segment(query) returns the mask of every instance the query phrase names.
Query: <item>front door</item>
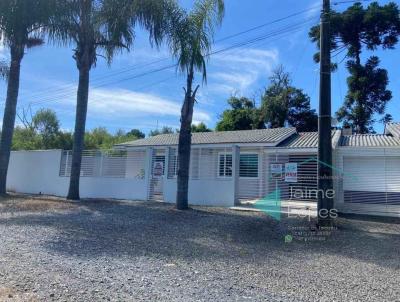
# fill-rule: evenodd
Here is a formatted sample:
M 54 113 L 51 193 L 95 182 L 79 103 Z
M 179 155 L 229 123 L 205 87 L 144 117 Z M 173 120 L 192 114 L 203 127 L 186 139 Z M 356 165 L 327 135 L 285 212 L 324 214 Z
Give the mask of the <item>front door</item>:
M 163 150 L 155 150 L 154 153 L 152 161 L 152 171 L 150 185 L 150 200 L 161 201 L 163 201 L 163 180 L 165 173 L 165 151 Z

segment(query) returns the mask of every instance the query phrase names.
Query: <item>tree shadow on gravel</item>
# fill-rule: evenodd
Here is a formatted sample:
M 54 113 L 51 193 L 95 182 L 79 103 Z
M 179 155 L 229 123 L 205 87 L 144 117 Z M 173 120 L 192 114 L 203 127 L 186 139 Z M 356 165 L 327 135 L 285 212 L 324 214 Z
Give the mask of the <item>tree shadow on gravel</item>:
M 322 254 L 342 256 L 376 264 L 383 267 L 396 265 L 400 248 L 400 226 L 394 224 L 388 226 L 377 222 L 355 221 L 340 218 L 339 223 L 340 229 L 324 242 L 306 242 L 294 240 L 290 243 L 284 243 L 285 235 L 290 234 L 293 227 L 302 227 L 310 225 L 306 219 L 284 219 L 279 222 L 262 213 L 246 212 L 236 212 L 228 209 L 196 207 L 187 211 L 177 211 L 169 204 L 142 202 L 118 202 L 98 200 L 98 201 L 87 200 L 79 203 L 79 207 L 66 211 L 46 211 L 39 215 L 30 213 L 0 219 L 0 227 L 19 226 L 44 229 L 49 228 L 49 235 L 40 247 L 52 253 L 56 253 L 69 257 L 88 259 L 99 257 L 131 257 L 148 256 L 171 260 L 178 259 L 190 261 L 194 259 L 199 260 L 218 259 L 225 261 L 240 259 L 251 262 L 262 262 L 266 260 L 287 261 L 311 261 Z M 386 260 L 394 259 L 393 263 Z

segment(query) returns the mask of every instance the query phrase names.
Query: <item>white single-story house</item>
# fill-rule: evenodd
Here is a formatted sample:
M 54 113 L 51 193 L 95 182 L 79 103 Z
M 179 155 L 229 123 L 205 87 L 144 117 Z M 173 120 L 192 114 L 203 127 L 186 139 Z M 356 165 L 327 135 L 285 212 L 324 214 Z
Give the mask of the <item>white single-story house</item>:
M 257 200 L 274 193 L 279 192 L 280 199 L 312 203 L 316 201 L 318 175 L 317 166 L 318 132 L 298 133 L 295 128 L 277 128 L 273 129 L 215 132 L 193 133 L 189 185 L 189 200 L 191 204 L 229 207 Z M 332 130 L 333 162 L 332 166 L 335 195 L 335 206 L 340 212 L 395 216 L 400 216 L 400 123 L 391 123 L 386 125 L 384 134 L 355 135 L 343 130 Z M 82 162 L 81 197 L 94 198 L 110 198 L 144 200 L 157 200 L 171 203 L 175 202 L 177 182 L 177 154 L 178 134 L 165 134 L 116 145 L 112 151 L 85 151 Z M 51 194 L 62 196 L 67 194 L 71 160 L 71 151 L 51 150 L 49 151 L 18 151 L 12 153 L 9 170 L 8 189 L 16 192 Z

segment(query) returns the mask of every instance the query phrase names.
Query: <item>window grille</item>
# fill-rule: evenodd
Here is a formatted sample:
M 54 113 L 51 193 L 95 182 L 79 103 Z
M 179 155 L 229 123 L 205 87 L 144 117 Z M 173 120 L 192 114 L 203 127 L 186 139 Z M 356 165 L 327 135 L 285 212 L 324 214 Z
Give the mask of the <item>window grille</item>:
M 240 177 L 251 178 L 257 178 L 258 176 L 258 154 L 240 154 L 240 160 L 239 175 Z
M 190 167 L 190 179 L 209 179 L 226 180 L 230 180 L 232 176 L 232 148 L 226 147 L 228 148 L 193 148 L 191 152 Z M 220 172 L 220 166 L 223 165 L 221 168 L 221 175 Z M 220 159 L 224 160 L 221 163 Z
M 219 169 L 219 177 L 231 177 L 232 175 L 232 154 L 226 153 L 223 153 L 219 154 L 219 161 L 218 165 Z
M 177 176 L 178 170 L 178 158 L 177 149 L 173 148 L 170 148 L 169 153 L 168 173 L 168 178 L 174 178 Z
M 104 177 L 129 178 L 144 179 L 145 169 L 145 162 L 146 154 L 144 150 L 127 151 L 115 150 L 85 150 L 82 155 L 81 170 L 81 177 Z M 63 151 L 62 154 L 60 164 L 59 175 L 63 177 L 69 177 L 71 172 L 72 156 L 72 151 Z

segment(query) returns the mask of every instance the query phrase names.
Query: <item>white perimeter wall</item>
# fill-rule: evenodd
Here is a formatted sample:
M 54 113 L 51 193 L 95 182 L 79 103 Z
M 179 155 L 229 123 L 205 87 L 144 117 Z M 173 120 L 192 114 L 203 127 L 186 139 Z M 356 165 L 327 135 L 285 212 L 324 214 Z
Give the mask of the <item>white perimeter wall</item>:
M 7 182 L 7 189 L 14 192 L 36 194 L 40 193 L 65 197 L 68 191 L 69 177 L 59 177 L 59 170 L 62 150 L 50 150 L 48 151 L 15 151 L 11 153 Z M 138 179 L 131 177 L 124 178 L 102 177 L 81 177 L 80 193 L 82 198 L 109 198 L 139 200 L 148 200 L 148 195 L 147 185 L 149 177 L 149 165 L 147 162 L 145 179 Z M 235 181 L 233 177 L 229 180 L 213 179 L 189 180 L 189 203 L 195 205 L 233 206 L 235 199 Z M 400 216 L 400 206 L 396 205 L 347 204 L 343 203 L 343 188 L 347 188 L 351 184 L 337 178 L 334 183 L 337 194 L 334 205 L 342 212 L 394 216 Z M 337 169 L 343 171 L 345 159 L 355 157 L 370 160 L 379 157 L 384 158 L 393 157 L 400 158 L 400 149 L 384 149 L 367 150 L 341 149 L 335 150 L 334 164 Z M 176 199 L 176 178 L 169 179 L 165 176 L 163 188 L 164 201 L 174 203 Z M 372 162 L 369 171 L 371 171 L 370 178 L 375 182 L 380 182 L 379 178 L 372 168 L 374 166 Z M 400 169 L 399 167 L 389 167 L 393 169 Z M 150 160 L 148 154 L 146 161 Z M 360 184 L 365 185 L 364 180 Z
M 224 207 L 229 207 L 234 206 L 234 180 L 220 180 L 211 179 L 207 180 L 189 180 L 189 194 L 188 198 L 190 204 L 197 205 L 219 206 Z M 174 179 L 164 179 L 164 201 L 167 202 L 172 203 L 176 202 L 177 182 L 176 178 Z
M 63 177 L 59 176 L 60 161 L 62 154 L 61 150 L 47 150 L 45 151 L 15 151 L 11 152 L 7 181 L 7 190 L 20 193 L 54 195 L 64 197 L 68 194 L 69 177 Z M 81 177 L 80 182 L 80 196 L 83 198 L 109 198 L 139 200 L 148 200 L 147 180 L 149 177 L 147 168 L 145 179 L 138 179 L 131 177 L 124 178 L 102 177 Z M 224 206 L 234 206 L 234 180 L 221 180 L 209 179 L 207 180 L 190 180 L 189 185 L 189 198 L 190 204 L 197 205 Z M 176 192 L 177 186 L 176 179 L 168 179 L 165 176 L 163 188 L 164 201 L 172 203 L 176 202 Z
M 10 164 L 9 165 L 7 181 L 7 190 L 21 193 L 40 194 L 38 193 L 66 197 L 69 183 L 69 177 L 60 177 L 59 172 L 60 162 L 62 150 L 50 150 L 48 151 L 17 151 L 11 152 Z M 81 177 L 80 184 L 80 194 L 82 198 L 107 198 L 126 199 L 147 200 L 146 182 L 143 180 L 133 178 L 93 177 Z

